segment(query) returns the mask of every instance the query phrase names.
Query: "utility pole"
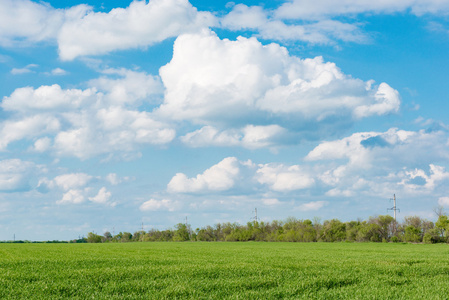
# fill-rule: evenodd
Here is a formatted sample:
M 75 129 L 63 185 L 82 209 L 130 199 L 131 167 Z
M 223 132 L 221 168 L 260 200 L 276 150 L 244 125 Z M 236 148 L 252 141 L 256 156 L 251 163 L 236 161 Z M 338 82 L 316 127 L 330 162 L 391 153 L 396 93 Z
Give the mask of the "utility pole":
M 256 224 L 258 222 L 257 209 L 256 207 L 254 212 L 255 214 L 254 218 L 255 222 Z
M 396 223 L 397 225 L 396 216 L 396 212 L 401 210 L 397 208 L 396 203 L 396 197 L 394 193 L 393 198 L 390 198 L 390 201 L 393 201 L 393 206 L 392 208 L 388 208 L 387 211 L 390 210 L 392 210 L 394 213 L 394 219 L 393 230 L 393 234 L 397 233 L 396 232 Z
M 143 232 L 144 231 L 143 222 L 141 224 L 141 231 Z
M 396 200 L 395 193 L 393 198 L 390 198 L 390 201 L 393 201 L 394 204 L 392 208 L 388 208 L 387 211 L 390 210 L 392 210 L 394 213 L 394 219 L 396 223 L 396 211 L 400 211 L 401 210 L 397 208 L 396 205 Z

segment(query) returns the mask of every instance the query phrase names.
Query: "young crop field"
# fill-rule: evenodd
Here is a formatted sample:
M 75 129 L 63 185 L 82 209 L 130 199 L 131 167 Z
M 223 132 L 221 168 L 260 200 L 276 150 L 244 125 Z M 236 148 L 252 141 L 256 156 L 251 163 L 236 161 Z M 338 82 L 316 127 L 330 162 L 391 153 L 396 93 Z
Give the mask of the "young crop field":
M 81 299 L 289 299 L 449 299 L 449 246 L 441 244 L 436 245 L 379 243 L 219 243 L 115 243 L 93 244 L 0 244 L 0 299 L 60 299 L 64 298 Z

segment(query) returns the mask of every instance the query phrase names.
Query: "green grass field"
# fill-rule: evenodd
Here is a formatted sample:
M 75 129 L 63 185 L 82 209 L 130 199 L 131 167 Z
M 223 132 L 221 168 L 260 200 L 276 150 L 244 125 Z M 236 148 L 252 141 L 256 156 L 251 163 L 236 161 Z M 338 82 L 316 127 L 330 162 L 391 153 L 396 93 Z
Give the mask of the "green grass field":
M 449 245 L 349 243 L 212 243 L 181 243 L 58 244 L 0 244 L 0 299 L 53 299 L 64 298 L 93 299 L 289 299 L 449 299 Z

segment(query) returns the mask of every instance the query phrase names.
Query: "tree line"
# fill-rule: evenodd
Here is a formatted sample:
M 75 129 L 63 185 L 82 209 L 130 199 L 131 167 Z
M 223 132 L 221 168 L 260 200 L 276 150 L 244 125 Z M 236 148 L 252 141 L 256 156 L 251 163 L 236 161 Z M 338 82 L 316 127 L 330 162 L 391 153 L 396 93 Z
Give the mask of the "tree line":
M 173 229 L 160 230 L 154 229 L 147 231 L 123 232 L 113 235 L 108 231 L 101 235 L 89 231 L 87 238 L 78 239 L 71 242 L 83 242 L 94 243 L 117 242 L 194 241 L 210 242 L 215 241 L 255 241 L 278 242 L 341 242 L 345 241 L 354 242 L 401 242 L 424 243 L 449 243 L 449 219 L 447 215 L 441 214 L 435 223 L 416 216 L 405 217 L 403 223 L 398 223 L 389 215 L 381 215 L 364 220 L 344 222 L 337 219 L 327 220 L 321 223 L 318 219 L 312 221 L 307 219 L 303 220 L 291 217 L 283 221 L 259 222 L 249 222 L 245 225 L 234 223 L 219 223 L 213 226 L 207 226 L 193 230 L 189 224 L 178 223 Z

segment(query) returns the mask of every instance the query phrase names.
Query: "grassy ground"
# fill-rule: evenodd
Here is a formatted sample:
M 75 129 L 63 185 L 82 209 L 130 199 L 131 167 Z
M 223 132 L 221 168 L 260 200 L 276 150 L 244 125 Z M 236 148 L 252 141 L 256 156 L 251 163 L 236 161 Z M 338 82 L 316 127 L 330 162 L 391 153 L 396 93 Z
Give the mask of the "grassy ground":
M 114 299 L 289 299 L 449 299 L 449 245 L 382 244 L 364 243 L 186 243 L 71 244 L 0 244 L 0 299 L 16 298 L 41 299 L 77 298 Z

